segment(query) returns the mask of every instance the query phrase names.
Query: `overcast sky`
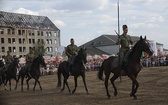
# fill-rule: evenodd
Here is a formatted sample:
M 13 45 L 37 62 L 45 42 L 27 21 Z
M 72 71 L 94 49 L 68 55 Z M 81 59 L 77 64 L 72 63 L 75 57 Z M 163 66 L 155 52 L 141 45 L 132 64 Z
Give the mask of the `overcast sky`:
M 68 46 L 70 38 L 75 38 L 75 43 L 79 46 L 103 34 L 108 34 L 115 35 L 114 30 L 117 30 L 117 4 L 118 0 L 0 0 L 0 10 L 3 11 L 8 12 L 21 13 L 35 15 L 47 16 L 61 31 L 61 45 Z M 168 49 L 168 25 L 168 0 L 120 0 L 120 33 L 122 33 L 121 27 L 123 24 L 127 24 L 129 28 L 128 34 L 132 36 L 140 36 L 140 35 L 144 36 L 146 35 L 148 39 L 164 44 L 164 48 Z

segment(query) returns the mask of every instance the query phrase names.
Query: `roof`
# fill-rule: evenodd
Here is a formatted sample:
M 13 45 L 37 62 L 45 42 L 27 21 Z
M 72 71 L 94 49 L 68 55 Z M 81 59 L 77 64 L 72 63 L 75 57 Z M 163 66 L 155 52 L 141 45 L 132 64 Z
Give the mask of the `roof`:
M 116 45 L 117 39 L 118 41 L 118 36 L 116 35 L 108 35 L 104 34 L 100 36 L 84 44 L 84 46 L 87 46 L 85 47 L 90 46 L 96 46 L 94 47 L 100 46 L 115 45 Z M 137 42 L 139 39 L 139 37 L 135 36 L 131 36 L 132 40 L 135 42 Z
M 40 29 L 56 30 L 59 30 L 52 22 L 48 17 L 44 16 L 29 15 L 25 14 L 12 13 L 0 11 L 0 26 L 9 27 L 27 28 Z
M 104 51 L 98 49 L 98 47 L 103 46 L 107 46 L 116 45 L 117 39 L 118 41 L 118 36 L 116 35 L 108 35 L 104 34 L 100 36 L 82 45 L 81 46 L 85 45 L 83 46 L 87 47 L 87 51 L 86 51 L 89 55 L 93 55 L 98 54 L 96 55 L 109 54 Z M 131 36 L 132 40 L 135 42 L 137 42 L 139 39 L 139 37 L 135 36 Z

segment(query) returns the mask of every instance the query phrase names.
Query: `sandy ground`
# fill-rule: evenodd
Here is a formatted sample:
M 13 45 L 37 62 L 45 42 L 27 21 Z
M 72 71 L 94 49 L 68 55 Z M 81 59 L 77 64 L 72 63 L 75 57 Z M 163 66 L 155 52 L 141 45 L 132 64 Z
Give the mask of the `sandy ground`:
M 3 86 L 0 86 L 0 105 L 168 105 L 168 67 L 155 67 L 153 68 L 143 68 L 141 72 L 139 73 L 138 80 L 140 85 L 137 94 L 136 94 L 138 98 L 137 100 L 133 100 L 133 98 L 129 96 L 131 89 L 131 80 L 127 77 L 122 77 L 122 81 L 121 83 L 119 78 L 115 82 L 116 86 L 118 90 L 118 94 L 116 98 L 113 95 L 113 89 L 111 85 L 109 85 L 109 89 L 110 93 L 112 96 L 111 98 L 107 98 L 105 89 L 104 84 L 104 82 L 97 79 L 97 71 L 86 72 L 86 78 L 87 86 L 90 94 L 86 94 L 81 77 L 78 78 L 78 85 L 77 90 L 75 94 L 70 94 L 66 88 L 64 92 L 60 92 L 60 88 L 56 88 L 57 80 L 57 75 L 44 76 L 40 77 L 41 84 L 43 88 L 43 91 L 41 92 L 38 85 L 37 84 L 36 90 L 34 93 L 32 89 L 34 84 L 34 79 L 30 80 L 30 90 L 26 90 L 26 84 L 24 84 L 24 92 L 21 92 L 20 86 L 20 82 L 18 85 L 18 89 L 14 90 L 15 81 L 12 81 L 12 91 L 5 91 Z M 74 84 L 73 77 L 70 77 L 68 81 L 70 86 L 71 90 L 74 88 Z

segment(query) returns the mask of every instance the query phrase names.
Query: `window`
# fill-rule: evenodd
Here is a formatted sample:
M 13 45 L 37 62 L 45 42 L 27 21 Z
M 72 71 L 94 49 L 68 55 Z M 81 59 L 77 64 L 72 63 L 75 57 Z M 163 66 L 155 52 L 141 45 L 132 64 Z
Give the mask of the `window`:
M 40 36 L 40 31 L 37 31 L 38 36 Z
M 31 44 L 31 39 L 29 39 L 29 44 Z
M 19 41 L 19 44 L 23 43 L 22 42 L 20 37 L 18 41 Z
M 5 47 L 2 47 L 1 51 L 2 49 L 2 52 L 5 52 Z
M 26 52 L 26 47 L 23 47 L 23 52 Z
M 43 31 L 41 31 L 41 36 L 43 36 Z
M 13 47 L 13 52 L 16 52 L 16 47 Z
M 22 35 L 25 35 L 25 30 L 22 30 Z
M 9 35 L 10 33 L 11 35 L 11 30 L 10 29 L 7 30 Z
M 53 52 L 53 48 L 51 46 L 50 48 L 50 52 Z
M 21 30 L 18 30 L 18 35 L 21 35 Z
M 12 38 L 12 43 L 15 44 L 15 38 Z
M 12 34 L 15 34 L 15 29 L 12 29 Z
M 50 39 L 49 42 L 49 44 L 52 44 L 52 39 Z
M 22 52 L 22 47 L 19 47 L 19 52 Z
M 46 44 L 49 44 L 49 40 L 47 38 L 46 40 Z
M 55 39 L 54 43 L 55 41 L 55 44 L 57 44 L 57 40 Z
M 31 36 L 31 30 L 28 30 L 28 35 Z
M 8 38 L 8 43 L 11 43 L 11 38 Z
M 40 44 L 40 39 L 38 39 L 38 44 Z
M 1 43 L 5 43 L 4 38 L 1 38 Z
M 47 52 L 49 52 L 49 47 L 47 47 Z
M 2 35 L 3 33 L 4 35 L 4 29 L 0 29 Z
M 57 33 L 55 31 L 54 34 L 55 38 L 57 35 Z
M 32 36 L 34 36 L 34 31 L 32 31 Z
M 46 32 L 46 36 L 48 36 L 48 32 Z
M 25 41 L 25 37 L 23 40 L 23 44 L 27 43 Z
M 35 39 L 32 39 L 32 43 L 35 44 Z
M 8 47 L 8 51 L 10 51 L 11 53 L 12 49 L 11 47 L 10 47 Z
M 52 36 L 52 34 L 53 33 L 49 32 L 49 36 Z
M 58 50 L 58 48 L 56 46 L 55 49 L 56 53 Z

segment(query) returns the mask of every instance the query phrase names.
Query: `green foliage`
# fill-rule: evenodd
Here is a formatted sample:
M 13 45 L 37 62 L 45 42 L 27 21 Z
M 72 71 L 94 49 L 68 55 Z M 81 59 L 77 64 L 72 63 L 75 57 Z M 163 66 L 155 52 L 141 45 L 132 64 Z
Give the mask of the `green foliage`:
M 45 55 L 46 53 L 47 48 L 44 47 L 45 45 L 44 41 L 42 40 L 38 41 L 37 41 L 35 45 L 35 55 L 41 55 L 39 54 Z

